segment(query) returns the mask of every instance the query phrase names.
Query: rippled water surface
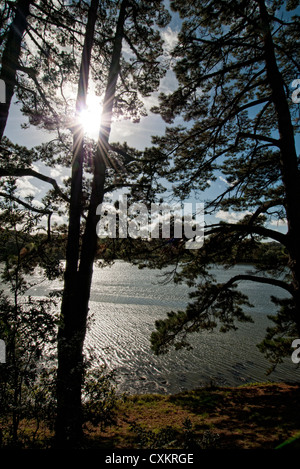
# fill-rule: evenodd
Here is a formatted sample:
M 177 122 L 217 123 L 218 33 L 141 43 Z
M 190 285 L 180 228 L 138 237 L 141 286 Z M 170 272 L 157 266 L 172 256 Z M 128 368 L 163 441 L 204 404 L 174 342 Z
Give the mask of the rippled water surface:
M 90 326 L 86 339 L 86 347 L 91 346 L 109 367 L 116 370 L 120 392 L 146 392 L 171 393 L 204 385 L 212 381 L 217 384 L 238 385 L 249 382 L 272 380 L 273 381 L 300 381 L 300 372 L 289 358 L 270 376 L 265 376 L 269 364 L 256 346 L 264 336 L 266 327 L 272 325 L 266 316 L 275 312 L 274 307 L 270 300 L 270 295 L 282 296 L 282 290 L 268 285 L 244 281 L 242 291 L 248 295 L 255 308 L 250 309 L 255 324 L 239 324 L 239 330 L 224 334 L 216 332 L 203 332 L 192 337 L 193 351 L 172 351 L 166 355 L 155 357 L 150 348 L 150 334 L 155 328 L 155 319 L 164 318 L 169 310 L 183 309 L 188 301 L 188 291 L 185 285 L 161 284 L 160 272 L 147 269 L 141 270 L 127 263 L 118 261 L 111 267 L 95 268 L 94 272 L 90 305 Z M 32 294 L 41 295 L 51 284 L 32 288 Z M 223 269 L 218 269 L 217 274 L 220 280 L 225 280 L 231 274 Z M 234 268 L 234 274 L 245 272 L 251 267 L 241 265 Z

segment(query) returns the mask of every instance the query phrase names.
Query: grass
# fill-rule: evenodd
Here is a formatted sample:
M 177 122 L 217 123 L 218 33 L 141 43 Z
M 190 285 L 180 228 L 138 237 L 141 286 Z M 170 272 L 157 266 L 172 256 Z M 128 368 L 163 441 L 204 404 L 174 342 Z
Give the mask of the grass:
M 216 449 L 284 449 L 295 448 L 300 449 L 300 385 L 284 383 L 256 383 L 239 387 L 207 387 L 172 395 L 126 395 L 119 399 L 116 412 L 116 423 L 103 431 L 90 425 L 85 426 L 85 448 L 110 449 L 157 448 L 171 448 L 180 449 L 190 447 Z M 47 447 L 53 435 L 45 430 L 36 436 L 35 444 L 40 448 Z M 30 422 L 23 422 L 24 429 L 30 434 Z
M 209 387 L 167 396 L 158 395 L 128 396 L 119 402 L 117 413 L 117 423 L 102 433 L 96 432 L 89 434 L 95 444 L 99 444 L 105 447 L 124 448 L 136 448 L 141 446 L 141 440 L 145 447 L 152 442 L 154 435 L 158 435 L 164 430 L 172 429 L 175 436 L 168 446 L 181 448 L 186 444 L 187 436 L 203 448 L 203 438 L 209 436 L 212 448 L 229 449 L 273 449 L 283 444 L 286 440 L 291 439 L 291 444 L 283 447 L 296 447 L 300 449 L 300 440 L 296 438 L 300 433 L 300 385 L 283 383 L 277 384 L 270 383 L 256 384 L 238 387 Z M 190 428 L 185 427 L 184 422 L 190 422 Z M 132 428 L 140 430 L 133 433 Z M 148 431 L 149 439 L 145 438 Z

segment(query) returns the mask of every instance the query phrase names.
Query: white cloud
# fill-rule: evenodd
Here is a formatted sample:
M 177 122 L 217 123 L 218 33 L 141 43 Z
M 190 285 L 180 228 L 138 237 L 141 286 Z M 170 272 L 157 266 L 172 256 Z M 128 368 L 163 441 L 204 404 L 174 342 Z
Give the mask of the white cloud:
M 118 141 L 118 137 L 120 140 L 120 137 L 125 138 L 134 135 L 134 131 L 136 128 L 138 124 L 133 123 L 130 121 L 118 121 L 120 122 L 115 122 L 112 127 L 111 136 L 111 141 Z
M 32 204 L 34 207 L 39 209 L 40 208 L 44 209 L 43 208 L 45 207 L 43 203 L 42 202 L 38 200 L 34 200 Z
M 17 184 L 17 188 L 18 196 L 24 198 L 33 196 L 34 198 L 40 191 L 40 189 L 39 189 L 30 182 L 31 177 L 26 177 L 18 179 Z
M 287 226 L 287 220 L 285 219 L 281 219 L 279 220 L 273 220 L 269 223 L 273 226 Z
M 52 178 L 56 178 L 60 176 L 61 176 L 61 171 L 60 171 L 57 169 L 51 168 L 50 175 Z
M 175 74 L 172 70 L 168 70 L 165 76 L 161 81 L 159 91 L 160 92 L 167 93 L 165 94 L 175 91 L 178 87 L 178 81 Z
M 220 210 L 216 213 L 215 217 L 224 221 L 228 223 L 235 223 L 239 221 L 245 217 L 246 215 L 250 215 L 253 213 L 249 211 L 235 212 L 228 212 L 224 210 Z
M 58 225 L 66 223 L 66 218 L 62 216 L 60 216 L 57 214 L 53 214 L 51 218 L 51 223 L 54 224 L 52 223 L 57 223 Z
M 165 51 L 169 54 L 174 48 L 177 45 L 178 41 L 178 32 L 170 27 L 167 27 L 161 34 L 162 38 L 164 42 L 164 47 Z

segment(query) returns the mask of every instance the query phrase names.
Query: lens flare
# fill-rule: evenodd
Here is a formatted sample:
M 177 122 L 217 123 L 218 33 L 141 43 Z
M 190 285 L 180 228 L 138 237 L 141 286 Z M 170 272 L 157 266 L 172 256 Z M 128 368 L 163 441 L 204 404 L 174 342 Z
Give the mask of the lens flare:
M 100 128 L 102 111 L 102 106 L 99 97 L 95 96 L 89 96 L 87 100 L 87 107 L 81 110 L 79 114 L 79 123 L 83 126 L 84 132 L 89 138 L 96 139 L 98 138 Z

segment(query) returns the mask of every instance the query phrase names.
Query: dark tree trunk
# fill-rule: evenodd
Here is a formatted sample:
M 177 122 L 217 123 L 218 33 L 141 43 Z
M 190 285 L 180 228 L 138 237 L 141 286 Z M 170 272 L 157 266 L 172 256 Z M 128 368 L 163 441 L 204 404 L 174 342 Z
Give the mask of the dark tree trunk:
M 18 0 L 15 7 L 16 11 L 13 21 L 9 29 L 7 38 L 2 57 L 2 64 L 0 76 L 0 79 L 4 81 L 6 90 L 5 97 L 5 103 L 0 103 L 0 140 L 2 139 L 5 129 L 8 117 L 11 101 L 13 96 L 16 83 L 16 77 L 21 49 L 22 38 L 27 26 L 27 19 L 32 1 L 28 0 Z
M 276 110 L 280 140 L 281 166 L 282 181 L 285 189 L 286 201 L 286 212 L 288 227 L 288 231 L 287 235 L 288 241 L 287 246 L 290 259 L 290 266 L 292 274 L 293 297 L 295 302 L 295 315 L 294 319 L 300 335 L 300 226 L 300 218 L 299 214 L 300 200 L 300 176 L 298 168 L 297 156 L 294 137 L 294 131 L 285 91 L 284 81 L 277 65 L 267 9 L 264 0 L 257 0 L 259 5 L 262 25 L 264 32 L 264 42 L 265 58 L 268 82 L 272 91 L 272 99 Z
M 85 337 L 89 302 L 93 271 L 93 266 L 97 249 L 97 234 L 96 229 L 99 217 L 96 212 L 98 205 L 103 202 L 106 167 L 108 156 L 108 141 L 110 132 L 112 111 L 117 81 L 119 73 L 124 24 L 126 17 L 127 0 L 121 3 L 113 50 L 103 108 L 104 121 L 101 126 L 94 163 L 94 171 L 91 198 L 82 242 L 79 269 L 75 268 L 75 259 L 70 259 L 73 269 L 66 268 L 65 285 L 61 313 L 61 322 L 59 330 L 58 351 L 58 385 L 57 389 L 58 401 L 58 413 L 56 433 L 58 443 L 64 446 L 68 445 L 72 447 L 76 446 L 82 437 L 82 418 L 81 391 L 83 379 L 83 348 Z M 79 225 L 74 223 L 76 235 L 76 249 L 71 246 L 67 254 L 77 256 L 79 251 Z M 72 242 L 71 237 L 68 242 Z
M 75 444 L 81 437 L 81 381 L 80 377 L 82 373 L 82 345 L 78 346 L 82 341 L 77 317 L 78 299 L 77 293 L 80 286 L 78 271 L 78 265 L 80 250 L 80 231 L 82 204 L 82 190 L 84 147 L 84 138 L 82 126 L 76 121 L 73 133 L 73 153 L 68 235 L 66 254 L 66 261 L 64 285 L 61 313 L 61 319 L 58 334 L 58 364 L 57 387 L 57 407 L 56 438 L 58 444 Z M 89 10 L 84 44 L 82 54 L 76 106 L 76 117 L 86 105 L 87 94 L 92 48 L 99 0 L 92 0 Z

